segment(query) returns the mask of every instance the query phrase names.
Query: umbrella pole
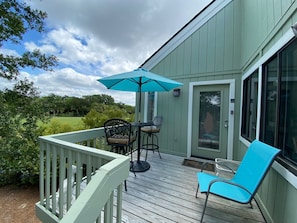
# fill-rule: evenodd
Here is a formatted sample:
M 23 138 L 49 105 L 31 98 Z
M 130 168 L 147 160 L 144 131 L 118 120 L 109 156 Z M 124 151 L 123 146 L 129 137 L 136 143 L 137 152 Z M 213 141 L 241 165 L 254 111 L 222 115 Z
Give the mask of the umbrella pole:
M 138 152 L 137 157 L 137 161 L 139 164 L 140 160 L 140 147 L 141 141 L 140 143 L 141 135 L 141 116 L 140 118 L 141 114 L 141 90 L 142 86 L 140 85 L 142 85 L 141 81 L 141 77 L 140 76 L 139 91 L 139 99 L 138 114 L 138 123 L 139 121 L 138 126 L 138 148 L 137 152 Z
M 134 171 L 137 172 L 142 172 L 147 171 L 150 167 L 149 163 L 145 161 L 140 161 L 141 139 L 141 125 L 142 127 L 141 118 L 141 79 L 140 77 L 139 89 L 139 93 L 140 93 L 139 97 L 139 101 L 138 118 L 138 140 L 137 157 L 137 161 L 133 163 L 134 167 Z

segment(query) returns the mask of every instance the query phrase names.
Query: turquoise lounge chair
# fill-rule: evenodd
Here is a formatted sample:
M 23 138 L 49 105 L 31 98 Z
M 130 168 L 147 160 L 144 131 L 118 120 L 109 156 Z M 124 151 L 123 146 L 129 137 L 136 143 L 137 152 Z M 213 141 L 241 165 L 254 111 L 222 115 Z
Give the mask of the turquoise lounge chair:
M 218 176 L 209 174 L 201 171 L 197 173 L 198 180 L 198 184 L 196 194 L 196 199 L 198 193 L 199 187 L 201 193 L 206 193 L 206 198 L 200 222 L 202 222 L 207 204 L 209 194 L 213 194 L 236 202 L 244 204 L 250 203 L 254 197 L 261 183 L 272 164 L 275 158 L 279 154 L 280 150 L 256 140 L 251 143 L 236 172 L 232 179 L 221 178 Z M 256 200 L 257 206 L 258 204 Z

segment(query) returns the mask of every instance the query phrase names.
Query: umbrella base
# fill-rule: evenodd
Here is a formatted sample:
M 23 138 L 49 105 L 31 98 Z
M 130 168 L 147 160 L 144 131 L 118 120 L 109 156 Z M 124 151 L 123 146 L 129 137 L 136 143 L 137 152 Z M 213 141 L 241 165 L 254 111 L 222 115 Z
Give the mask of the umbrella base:
M 144 172 L 148 170 L 149 170 L 150 166 L 150 164 L 148 162 L 144 161 L 134 161 L 133 166 L 134 173 L 135 172 Z

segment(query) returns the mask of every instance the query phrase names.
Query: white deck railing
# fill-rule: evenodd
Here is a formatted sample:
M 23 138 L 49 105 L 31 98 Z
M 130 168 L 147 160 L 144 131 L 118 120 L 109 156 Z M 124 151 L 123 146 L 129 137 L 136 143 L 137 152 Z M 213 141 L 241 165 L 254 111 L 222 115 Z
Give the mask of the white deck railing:
M 36 216 L 43 222 L 101 222 L 112 223 L 116 218 L 116 222 L 121 222 L 122 184 L 129 174 L 129 158 L 121 155 L 98 149 L 102 146 L 102 137 L 104 137 L 104 131 L 102 128 L 94 129 L 40 137 L 40 201 L 36 205 Z M 116 196 L 116 201 L 114 205 L 114 196 Z

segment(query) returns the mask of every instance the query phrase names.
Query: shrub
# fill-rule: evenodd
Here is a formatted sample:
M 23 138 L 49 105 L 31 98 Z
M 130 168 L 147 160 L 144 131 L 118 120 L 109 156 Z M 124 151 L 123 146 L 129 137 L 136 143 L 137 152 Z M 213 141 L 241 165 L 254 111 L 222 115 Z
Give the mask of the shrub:
M 43 135 L 48 135 L 61 133 L 74 131 L 73 127 L 70 125 L 69 124 L 60 122 L 58 119 L 54 118 L 52 118 L 50 122 L 44 126 L 42 127 L 44 128 L 42 136 Z
M 82 120 L 86 128 L 91 128 L 89 129 L 94 128 L 101 127 L 103 125 L 104 121 L 102 123 L 102 116 L 105 116 L 103 115 L 99 115 L 101 114 L 94 109 L 91 109 L 86 116 L 82 118 Z

